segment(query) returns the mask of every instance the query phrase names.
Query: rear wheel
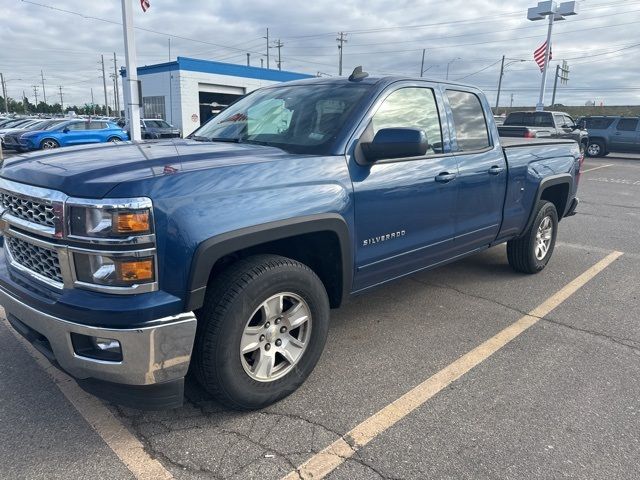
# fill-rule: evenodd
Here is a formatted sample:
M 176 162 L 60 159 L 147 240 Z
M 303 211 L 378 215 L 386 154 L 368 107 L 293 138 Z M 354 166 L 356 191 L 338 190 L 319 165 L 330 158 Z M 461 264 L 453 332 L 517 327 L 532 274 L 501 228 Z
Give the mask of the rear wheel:
M 515 271 L 532 274 L 537 273 L 545 268 L 551 257 L 554 249 L 557 234 L 558 218 L 556 209 L 553 203 L 546 201 L 539 201 L 537 207 L 537 214 L 532 224 L 524 235 L 517 239 L 507 242 L 507 254 L 509 263 Z
M 59 144 L 56 140 L 52 139 L 45 139 L 41 142 L 40 147 L 42 149 L 50 149 L 59 148 Z
M 194 367 L 197 378 L 206 390 L 227 407 L 241 410 L 262 408 L 283 398 L 297 389 L 313 370 L 323 350 L 328 330 L 329 310 L 328 298 L 323 284 L 310 268 L 294 260 L 274 255 L 258 255 L 236 262 L 219 275 L 208 290 L 204 306 L 198 312 L 198 330 L 194 354 Z
M 118 137 L 115 136 L 108 139 L 108 142 L 116 144 L 119 143 L 120 143 L 123 141 Z
M 600 157 L 606 155 L 605 144 L 600 140 L 591 140 L 588 145 L 586 152 L 589 157 Z

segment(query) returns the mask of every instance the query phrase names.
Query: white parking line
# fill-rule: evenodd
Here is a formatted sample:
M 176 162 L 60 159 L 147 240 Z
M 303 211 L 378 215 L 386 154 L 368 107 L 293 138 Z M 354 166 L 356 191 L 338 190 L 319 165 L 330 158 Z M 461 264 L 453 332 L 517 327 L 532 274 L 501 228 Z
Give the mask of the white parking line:
M 285 476 L 283 480 L 311 479 L 316 480 L 321 479 L 330 473 L 383 432 L 411 413 L 453 382 L 465 374 L 499 350 L 547 315 L 623 254 L 616 251 L 611 253 L 565 286 L 529 313 L 485 342 L 461 357 L 395 401 L 368 418 L 342 437 L 312 457 L 298 468 Z
M 3 310 L 1 321 L 14 335 L 39 365 L 45 370 L 68 400 L 132 473 L 137 480 L 170 480 L 174 478 L 158 460 L 154 459 L 144 450 L 144 446 L 105 406 L 100 400 L 81 389 L 74 380 L 56 368 L 27 341 L 16 332 L 9 324 Z
M 585 170 L 584 170 L 580 173 L 587 173 L 596 170 L 608 167 L 613 166 L 613 164 L 606 164 L 608 165 L 603 165 L 592 168 Z

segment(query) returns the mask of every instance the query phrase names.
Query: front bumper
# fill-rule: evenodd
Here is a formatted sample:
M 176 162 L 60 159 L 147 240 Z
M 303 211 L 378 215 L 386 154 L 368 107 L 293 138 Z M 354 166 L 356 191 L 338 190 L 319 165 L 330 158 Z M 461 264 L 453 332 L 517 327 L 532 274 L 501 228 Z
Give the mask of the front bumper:
M 189 366 L 196 329 L 196 318 L 192 312 L 158 320 L 152 327 L 129 329 L 116 329 L 93 327 L 75 323 L 44 313 L 22 302 L 0 287 L 0 303 L 4 308 L 11 325 L 53 363 L 75 378 L 81 387 L 106 399 L 135 408 L 170 408 L 182 405 L 183 382 Z M 119 340 L 122 351 L 122 361 L 99 360 L 81 355 L 75 351 L 71 338 L 71 333 Z

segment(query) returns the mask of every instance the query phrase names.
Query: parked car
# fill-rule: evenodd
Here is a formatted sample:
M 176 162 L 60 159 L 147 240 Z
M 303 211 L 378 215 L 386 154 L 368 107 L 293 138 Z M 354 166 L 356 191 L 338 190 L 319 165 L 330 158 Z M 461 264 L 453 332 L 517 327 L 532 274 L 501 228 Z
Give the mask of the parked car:
M 20 137 L 20 149 L 25 151 L 29 150 L 50 149 L 61 147 L 93 143 L 100 143 L 109 142 L 116 143 L 128 140 L 129 138 L 126 132 L 115 124 L 104 121 L 68 120 L 57 125 L 53 128 L 46 130 L 29 132 L 24 134 Z
M 142 119 L 141 121 L 142 139 L 179 138 L 181 135 L 180 130 L 161 119 Z
M 4 145 L 4 138 L 7 134 L 12 133 L 16 131 L 36 125 L 42 121 L 38 119 L 27 119 L 29 120 L 21 121 L 16 123 L 12 123 L 0 129 L 0 144 Z
M 4 148 L 9 150 L 24 151 L 20 144 L 20 140 L 23 134 L 34 131 L 42 131 L 49 130 L 66 121 L 63 119 L 48 119 L 46 120 L 40 120 L 32 124 L 27 124 L 27 126 L 22 126 L 14 129 L 4 135 Z
M 605 156 L 611 152 L 631 153 L 640 152 L 640 119 L 636 117 L 606 116 L 592 116 L 581 119 L 582 123 L 589 133 L 589 143 L 587 149 L 587 155 L 593 157 Z
M 544 111 L 542 112 L 532 111 L 511 112 L 506 118 L 502 126 L 498 126 L 500 136 L 505 137 L 550 138 L 559 138 L 575 140 L 579 144 L 582 151 L 586 150 L 588 143 L 588 132 L 582 128 L 567 114 L 563 112 L 551 111 Z
M 185 375 L 190 366 L 203 387 L 227 406 L 238 409 L 262 408 L 288 395 L 303 383 L 319 360 L 327 337 L 330 311 L 352 296 L 409 274 L 441 265 L 505 242 L 508 262 L 516 271 L 532 274 L 544 270 L 554 250 L 559 221 L 575 213 L 582 155 L 573 139 L 500 139 L 486 96 L 474 87 L 420 79 L 372 78 L 356 71 L 350 78 L 312 79 L 276 84 L 253 92 L 198 129 L 192 139 L 159 141 L 144 145 L 96 146 L 11 159 L 0 169 L 4 255 L 0 257 L 0 301 L 11 324 L 88 391 L 119 404 L 142 408 L 169 408 L 182 404 Z

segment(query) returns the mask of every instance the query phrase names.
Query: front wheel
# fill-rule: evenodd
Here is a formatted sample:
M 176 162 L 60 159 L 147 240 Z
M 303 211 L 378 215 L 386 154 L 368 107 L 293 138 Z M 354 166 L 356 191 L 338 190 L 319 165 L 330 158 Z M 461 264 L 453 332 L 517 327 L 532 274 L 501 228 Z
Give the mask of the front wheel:
M 40 148 L 44 150 L 49 149 L 59 148 L 59 144 L 56 140 L 52 139 L 46 139 L 41 142 L 40 147 Z
M 329 317 L 329 303 L 324 285 L 312 270 L 295 260 L 275 255 L 256 255 L 236 262 L 218 275 L 208 290 L 204 305 L 198 312 L 198 329 L 194 354 L 195 373 L 201 385 L 219 401 L 230 408 L 244 410 L 261 408 L 280 400 L 294 391 L 304 382 L 319 360 L 327 337 Z
M 522 237 L 507 242 L 507 251 L 508 261 L 512 268 L 519 272 L 532 274 L 537 273 L 544 269 L 551 257 L 554 249 L 557 235 L 558 219 L 558 215 L 555 207 L 553 203 L 546 201 L 539 201 L 537 207 L 537 211 L 536 216 L 532 224 Z

